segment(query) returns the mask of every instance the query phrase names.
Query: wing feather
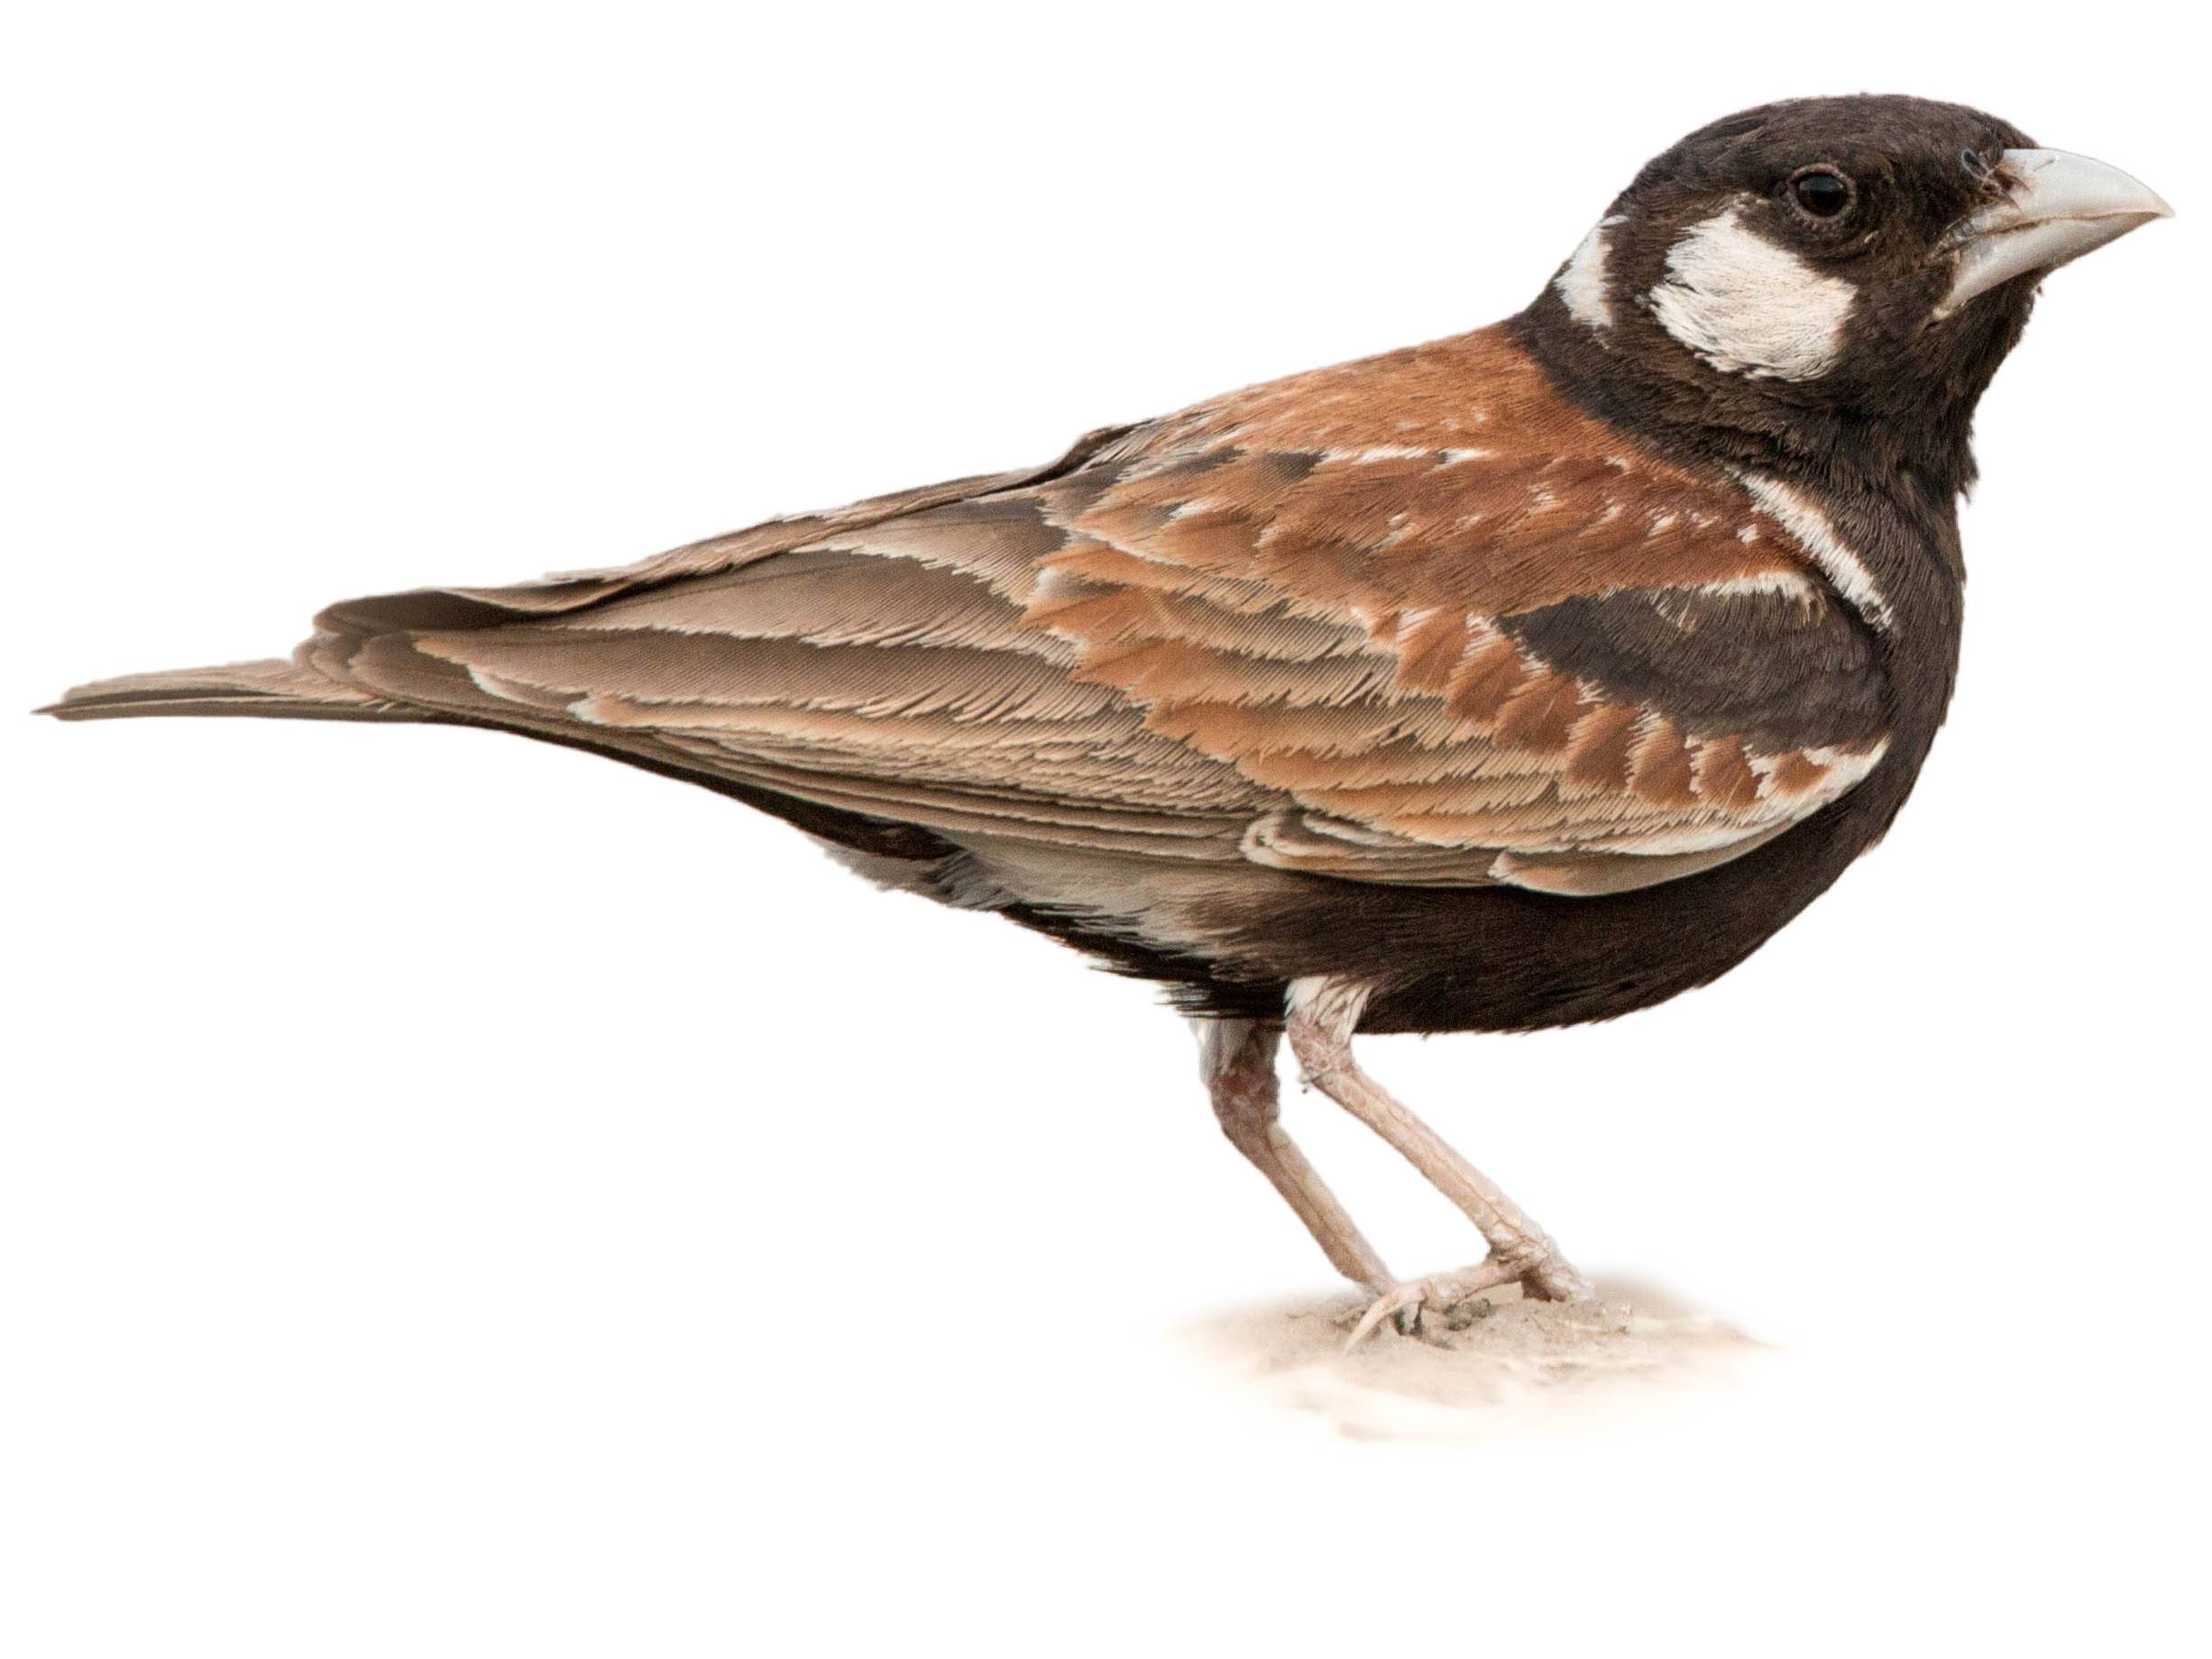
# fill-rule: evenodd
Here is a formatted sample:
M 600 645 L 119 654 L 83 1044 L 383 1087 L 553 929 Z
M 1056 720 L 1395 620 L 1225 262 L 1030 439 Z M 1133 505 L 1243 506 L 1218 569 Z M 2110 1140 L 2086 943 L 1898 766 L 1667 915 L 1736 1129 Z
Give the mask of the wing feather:
M 1147 426 L 1093 435 L 1054 467 L 941 486 L 706 541 L 641 564 L 516 588 L 437 590 L 332 608 L 300 660 L 368 692 L 509 724 L 951 839 L 1025 841 L 1116 857 L 1249 862 L 1342 879 L 1599 894 L 1684 877 L 1757 847 L 1847 791 L 1882 755 L 1886 697 L 1877 646 L 1785 527 L 1733 481 L 1660 462 L 1557 398 L 1504 334 L 1491 331 L 1241 393 Z

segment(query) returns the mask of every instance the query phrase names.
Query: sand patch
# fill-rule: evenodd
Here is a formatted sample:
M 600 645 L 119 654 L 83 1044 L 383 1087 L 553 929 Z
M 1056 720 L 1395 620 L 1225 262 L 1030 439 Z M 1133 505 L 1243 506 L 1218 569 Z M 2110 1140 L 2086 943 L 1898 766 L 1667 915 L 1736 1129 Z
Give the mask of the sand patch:
M 1226 1315 L 1189 1333 L 1195 1346 L 1277 1406 L 1315 1416 L 1347 1437 L 1375 1440 L 1478 1440 L 1555 1427 L 1573 1428 L 1634 1414 L 1682 1390 L 1725 1385 L 1767 1350 L 1714 1316 L 1693 1312 L 1650 1288 L 1602 1282 L 1592 1302 L 1566 1305 L 1523 1299 L 1510 1287 L 1440 1318 L 1431 1312 L 1418 1338 L 1381 1331 L 1347 1354 L 1342 1345 L 1365 1304 L 1355 1293 Z

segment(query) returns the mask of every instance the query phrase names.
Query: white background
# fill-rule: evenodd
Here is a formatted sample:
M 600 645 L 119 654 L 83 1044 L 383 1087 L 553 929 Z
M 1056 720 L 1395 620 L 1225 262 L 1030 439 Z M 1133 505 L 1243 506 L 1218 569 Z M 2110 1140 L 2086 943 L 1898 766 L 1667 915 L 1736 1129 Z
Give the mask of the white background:
M 1964 685 L 1918 794 L 1888 842 L 1733 978 L 1616 1026 L 1541 1037 L 1374 1042 L 1370 1062 L 1597 1269 L 1662 1284 L 1780 1346 L 1749 1381 L 1641 1421 L 1467 1447 L 1350 1443 L 1194 1363 L 1183 1334 L 1210 1315 L 1329 1288 L 1318 1254 L 1210 1123 L 1183 1029 L 1137 986 L 1010 927 L 867 891 L 792 833 L 710 795 L 574 754 L 464 732 L 219 721 L 72 728 L 6 717 L 9 1096 L 0 1161 L 0 1644 L 15 1655 L 573 1654 L 1451 1651 L 2202 1652 L 2204 1222 L 2203 285 L 2211 203 L 2197 61 L 2124 5 L 2046 27 L 2033 8 L 817 8 L 78 4 L 19 11 L 5 44 L 6 708 L 100 674 L 280 653 L 335 596 L 607 563 L 789 509 L 1051 456 L 1073 434 L 1253 380 L 1488 322 L 1523 305 L 1643 158 L 1707 119 L 1771 96 L 1874 87 L 1966 100 L 2143 176 L 2183 214 L 2059 275 L 1985 408 Z M 1465 1260 L 1458 1219 L 1314 1095 L 1291 1098 L 1292 1124 L 1404 1269 Z

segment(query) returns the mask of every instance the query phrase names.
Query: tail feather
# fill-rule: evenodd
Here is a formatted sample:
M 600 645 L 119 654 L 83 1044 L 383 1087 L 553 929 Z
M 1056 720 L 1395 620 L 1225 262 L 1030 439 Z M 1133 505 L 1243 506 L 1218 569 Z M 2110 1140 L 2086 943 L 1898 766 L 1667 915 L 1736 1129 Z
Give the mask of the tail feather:
M 267 718 L 373 720 L 422 720 L 426 715 L 337 682 L 287 659 L 271 659 L 230 665 L 129 675 L 72 688 L 57 702 L 36 711 L 69 720 L 166 716 L 247 716 Z

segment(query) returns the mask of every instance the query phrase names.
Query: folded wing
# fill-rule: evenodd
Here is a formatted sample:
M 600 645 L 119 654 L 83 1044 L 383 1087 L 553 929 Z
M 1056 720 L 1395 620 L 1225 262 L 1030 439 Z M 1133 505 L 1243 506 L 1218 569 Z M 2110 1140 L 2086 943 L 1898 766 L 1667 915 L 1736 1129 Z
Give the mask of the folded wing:
M 1779 522 L 1733 483 L 1657 462 L 1557 399 L 1507 338 L 1489 331 L 1246 391 L 1147 426 L 1096 435 L 1052 469 L 954 485 L 719 539 L 634 567 L 510 590 L 447 590 L 333 607 L 305 660 L 370 694 L 563 738 L 673 769 L 961 839 L 1014 839 L 1110 854 L 1263 865 L 1358 881 L 1605 893 L 1679 877 L 1748 851 L 1845 793 L 1882 755 L 1886 708 L 1877 640 Z

